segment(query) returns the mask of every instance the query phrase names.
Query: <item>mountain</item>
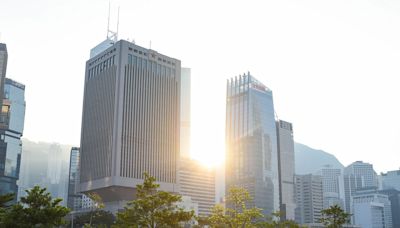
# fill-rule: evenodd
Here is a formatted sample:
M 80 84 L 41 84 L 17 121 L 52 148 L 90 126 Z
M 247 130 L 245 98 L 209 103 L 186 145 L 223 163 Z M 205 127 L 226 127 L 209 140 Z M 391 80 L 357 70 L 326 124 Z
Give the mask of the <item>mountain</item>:
M 307 146 L 300 143 L 295 143 L 295 174 L 306 174 L 315 173 L 325 165 L 329 165 L 333 168 L 338 168 L 343 169 L 344 167 L 338 160 L 335 156 L 324 151 L 311 148 Z

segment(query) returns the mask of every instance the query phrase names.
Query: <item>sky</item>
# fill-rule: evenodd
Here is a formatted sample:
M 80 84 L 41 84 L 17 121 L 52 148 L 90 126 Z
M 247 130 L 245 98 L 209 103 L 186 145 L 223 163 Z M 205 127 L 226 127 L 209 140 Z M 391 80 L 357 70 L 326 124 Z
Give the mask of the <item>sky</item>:
M 140 46 L 149 47 L 159 52 L 181 60 L 182 66 L 192 68 L 192 156 L 202 159 L 212 158 L 212 162 L 221 162 L 224 156 L 226 79 L 249 72 L 273 91 L 275 109 L 279 118 L 293 123 L 295 141 L 332 153 L 345 165 L 357 160 L 373 163 L 377 173 L 400 168 L 400 91 L 399 87 L 400 75 L 400 1 L 392 0 L 249 0 L 245 1 L 227 0 L 168 0 L 111 0 L 110 30 L 116 30 L 118 5 L 120 7 L 119 38 L 133 40 Z M 108 0 L 0 0 L 0 41 L 7 44 L 9 55 L 7 76 L 26 85 L 26 111 L 24 137 L 36 141 L 55 142 L 79 146 L 80 139 L 85 63 L 88 59 L 90 49 L 105 39 L 107 34 Z

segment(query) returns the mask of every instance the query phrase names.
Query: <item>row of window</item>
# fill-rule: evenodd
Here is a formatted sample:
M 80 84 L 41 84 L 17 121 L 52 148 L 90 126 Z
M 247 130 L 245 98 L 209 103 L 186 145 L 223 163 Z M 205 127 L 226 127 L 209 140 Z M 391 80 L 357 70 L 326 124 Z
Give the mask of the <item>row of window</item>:
M 108 58 L 104 61 L 98 64 L 89 70 L 88 75 L 89 73 L 89 79 L 90 79 L 96 75 L 109 68 L 114 65 L 115 61 L 115 55 L 112 56 Z
M 114 48 L 112 49 L 101 56 L 97 58 L 95 58 L 97 59 L 89 63 L 89 66 L 93 66 L 92 65 L 97 63 L 101 61 L 109 55 L 110 55 L 117 50 L 115 49 L 117 48 Z
M 163 59 L 160 57 L 156 58 L 158 59 L 158 61 L 166 63 L 170 65 L 176 66 L 175 65 L 175 63 L 170 61 L 170 60 Z M 129 50 L 132 51 L 132 50 L 136 53 L 140 54 L 141 55 L 147 56 L 147 53 L 145 52 L 139 51 L 141 50 L 134 49 L 130 47 L 129 46 Z M 155 59 L 156 57 L 156 55 L 152 53 L 151 56 L 151 57 Z
M 157 75 L 161 74 L 162 76 L 171 77 L 175 77 L 176 73 L 176 70 L 166 66 L 160 64 L 154 61 L 146 60 L 148 59 L 143 59 L 134 55 L 128 54 L 128 64 L 132 65 L 140 69 L 146 69 L 151 72 L 155 72 Z

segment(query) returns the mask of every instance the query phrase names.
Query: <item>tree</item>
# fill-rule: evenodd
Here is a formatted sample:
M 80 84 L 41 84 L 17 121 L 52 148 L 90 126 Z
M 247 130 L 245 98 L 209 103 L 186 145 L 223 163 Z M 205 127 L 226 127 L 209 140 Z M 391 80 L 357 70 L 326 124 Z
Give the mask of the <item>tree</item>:
M 117 224 L 121 227 L 146 227 L 150 228 L 163 227 L 179 227 L 180 223 L 190 221 L 194 215 L 194 211 L 185 211 L 176 204 L 181 201 L 181 196 L 172 194 L 164 191 L 157 191 L 160 185 L 155 183 L 155 178 L 144 172 L 144 183 L 141 185 L 137 185 L 136 199 L 129 202 L 122 212 L 117 213 Z
M 11 204 L 11 203 L 14 199 L 14 193 L 6 193 L 8 194 L 0 195 L 0 208 L 5 209 L 5 208 L 9 208 Z
M 343 211 L 340 206 L 336 205 L 335 205 L 321 211 L 322 215 L 322 217 L 319 221 L 324 224 L 327 228 L 341 228 L 343 224 L 348 224 L 350 221 L 350 216 L 352 215 Z
M 268 221 L 262 221 L 257 224 L 257 227 L 262 228 L 301 228 L 301 226 L 294 221 L 290 220 L 281 220 L 281 212 L 275 212 L 266 220 Z
M 92 227 L 100 227 L 101 225 L 104 227 L 110 227 L 114 224 L 115 220 L 115 216 L 110 212 L 102 210 L 97 210 L 92 215 L 92 212 L 88 212 L 77 216 L 74 220 L 74 227 L 81 227 L 87 224 L 87 226 Z M 93 221 L 90 223 L 91 219 Z
M 260 209 L 256 207 L 247 208 L 246 204 L 248 204 L 252 201 L 250 195 L 246 189 L 242 188 L 232 187 L 229 191 L 226 201 L 226 203 L 230 206 L 226 209 L 219 205 L 213 207 L 211 216 L 209 217 L 209 221 L 212 227 L 218 227 L 243 228 L 247 228 L 256 227 L 256 220 L 262 218 L 263 216 Z
M 101 208 L 102 210 L 105 206 L 102 199 L 100 195 L 94 192 L 92 192 L 87 195 L 91 200 L 93 202 L 93 206 L 91 208 L 89 215 L 89 222 L 88 224 L 91 228 L 93 219 L 99 217 L 100 214 L 98 214 Z
M 41 188 L 38 186 L 36 186 L 30 190 L 27 190 L 27 197 L 21 197 L 21 201 L 13 206 L 8 210 L 7 210 L 2 218 L 2 227 L 52 227 L 59 226 L 65 223 L 63 218 L 69 213 L 69 209 L 58 204 L 63 200 L 61 199 L 52 199 L 51 195 L 46 190 L 46 188 Z

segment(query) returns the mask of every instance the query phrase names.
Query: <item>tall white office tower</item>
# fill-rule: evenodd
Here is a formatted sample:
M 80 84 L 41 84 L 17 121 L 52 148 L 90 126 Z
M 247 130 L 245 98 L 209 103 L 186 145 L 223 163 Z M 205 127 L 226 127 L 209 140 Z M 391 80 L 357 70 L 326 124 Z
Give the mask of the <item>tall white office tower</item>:
M 322 217 L 321 211 L 323 208 L 322 176 L 309 174 L 307 175 L 296 175 L 295 179 L 296 205 L 297 203 L 296 214 L 296 221 L 301 224 L 310 224 L 319 223 L 319 221 Z
M 295 188 L 294 184 L 295 166 L 294 143 L 293 136 L 293 128 L 291 123 L 284 121 L 281 120 L 277 121 L 278 137 L 278 147 L 279 169 L 280 193 L 280 204 L 281 220 L 295 220 L 295 207 L 296 209 L 295 194 L 294 192 Z
M 398 170 L 388 171 L 387 173 L 383 173 L 381 174 L 382 182 L 382 187 L 384 190 L 391 189 L 395 189 L 399 191 L 400 191 L 400 169 Z
M 351 202 L 351 198 L 356 191 L 364 188 L 373 187 L 378 188 L 378 180 L 377 175 L 373 168 L 372 164 L 361 162 L 363 161 L 357 161 L 344 168 L 344 180 L 345 200 L 345 204 L 346 204 L 345 208 L 347 213 L 352 213 Z
M 345 209 L 345 205 L 344 201 L 345 197 L 344 190 L 344 181 L 342 171 L 341 169 L 333 168 L 333 167 L 329 165 L 325 165 L 322 169 L 317 172 L 317 174 L 321 176 L 323 181 L 323 198 L 324 208 L 328 208 L 332 206 L 336 205 L 340 206 L 343 210 Z
M 272 91 L 249 74 L 238 76 L 227 81 L 226 122 L 226 159 L 225 163 L 226 191 L 227 194 L 232 186 L 242 187 L 248 190 L 253 200 L 253 204 L 248 206 L 255 206 L 262 209 L 265 215 L 270 215 L 274 212 L 279 211 L 279 189 L 278 166 L 277 137 L 277 133 Z
M 115 211 L 125 206 L 126 201 L 134 198 L 136 185 L 142 183 L 144 171 L 156 178 L 162 190 L 173 192 L 178 192 L 177 183 L 177 163 L 180 151 L 180 89 L 181 67 L 181 61 L 159 53 L 153 50 L 144 48 L 124 40 L 113 43 L 111 42 L 91 53 L 91 57 L 86 63 L 81 138 L 80 191 L 85 192 L 97 192 L 102 198 L 105 203 L 107 210 Z
M 181 68 L 181 92 L 180 121 L 180 157 L 182 158 L 189 159 L 191 155 L 190 153 L 191 141 L 191 68 Z
M 353 210 L 354 224 L 359 226 L 363 228 L 393 228 L 392 219 L 391 203 L 390 201 L 388 195 L 377 192 L 375 188 L 365 188 L 354 193 L 352 197 Z

